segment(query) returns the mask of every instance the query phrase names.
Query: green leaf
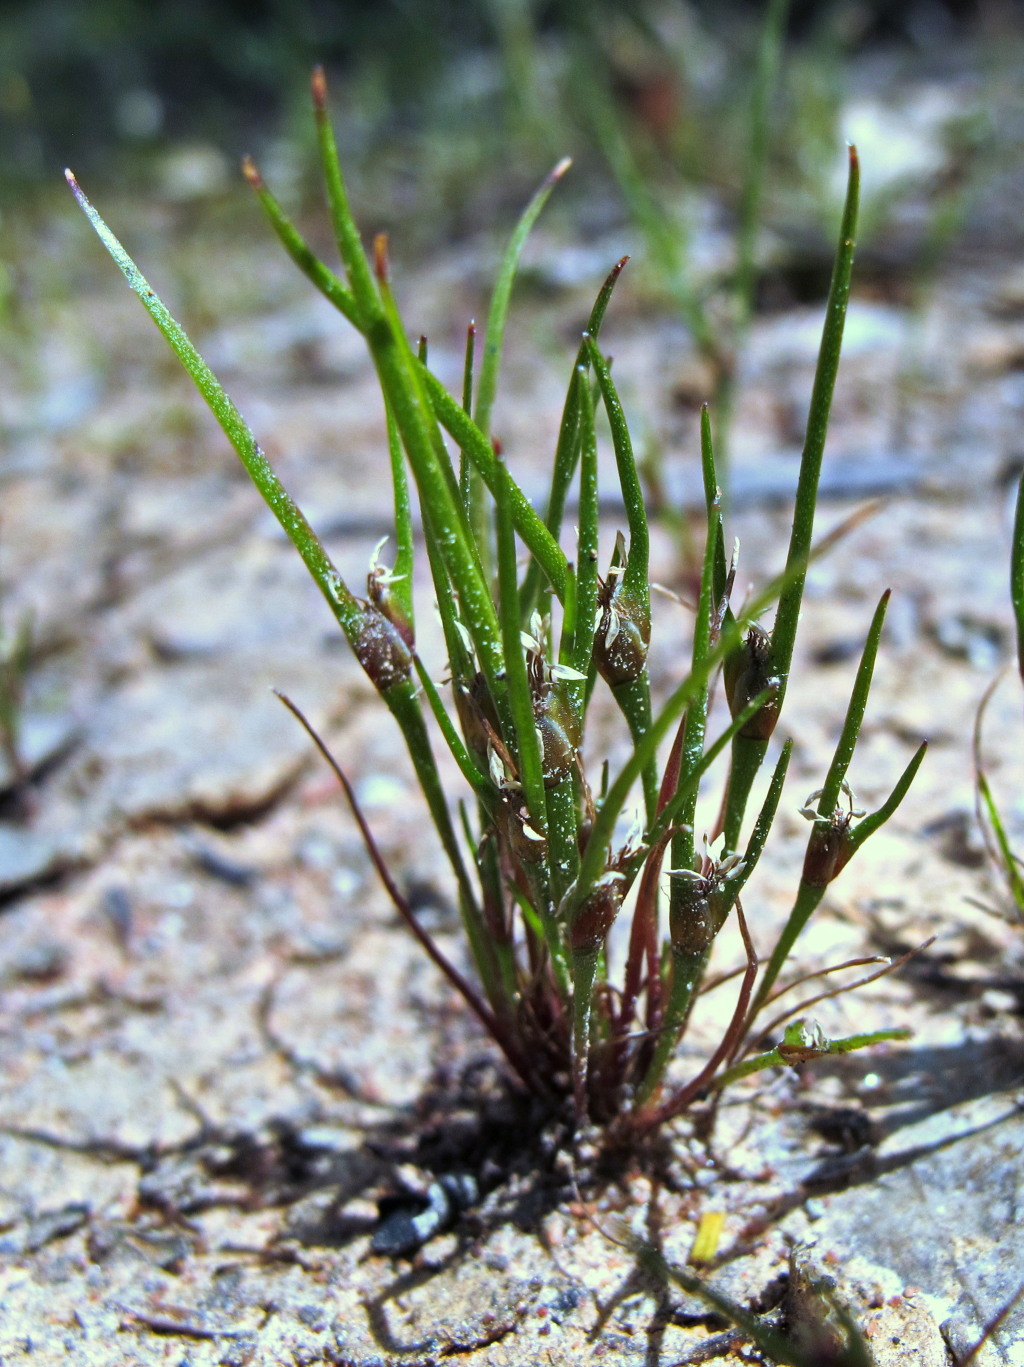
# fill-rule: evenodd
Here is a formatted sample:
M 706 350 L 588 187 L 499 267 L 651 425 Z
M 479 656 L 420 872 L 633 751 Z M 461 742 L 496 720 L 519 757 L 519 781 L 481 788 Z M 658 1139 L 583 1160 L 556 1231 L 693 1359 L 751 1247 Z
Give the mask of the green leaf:
M 565 158 L 555 166 L 533 197 L 519 220 L 504 254 L 494 288 L 489 309 L 474 414 L 475 423 L 486 436 L 490 433 L 490 417 L 496 391 L 505 329 L 514 279 L 526 240 L 554 187 L 570 167 L 571 159 Z
M 811 397 L 796 496 L 787 566 L 799 567 L 780 596 L 772 638 L 773 666 L 781 681 L 780 706 L 786 690 L 796 636 L 806 572 L 807 557 L 811 547 L 817 494 L 833 396 L 838 369 L 852 274 L 859 201 L 860 174 L 856 148 L 849 147 L 849 174 L 847 191 L 826 308 L 825 320 Z
M 65 173 L 71 190 L 102 242 L 193 381 L 246 468 L 252 480 L 297 550 L 350 641 L 357 635 L 364 621 L 364 607 L 349 591 L 309 523 L 281 483 L 244 419 L 186 334 L 80 188 L 71 170 Z

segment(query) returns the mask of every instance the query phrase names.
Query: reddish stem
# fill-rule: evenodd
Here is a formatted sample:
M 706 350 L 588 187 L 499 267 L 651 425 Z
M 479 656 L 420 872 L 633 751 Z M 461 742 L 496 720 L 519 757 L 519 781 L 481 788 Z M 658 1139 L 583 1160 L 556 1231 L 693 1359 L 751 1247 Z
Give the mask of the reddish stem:
M 387 892 L 402 919 L 436 965 L 464 999 L 502 1050 L 511 1065 L 530 1090 L 536 1091 L 536 1082 L 529 1067 L 503 1025 L 469 982 L 447 958 L 419 924 L 407 900 L 400 891 L 384 861 L 347 776 L 298 706 L 287 696 L 274 690 L 279 698 L 301 724 L 338 779 L 360 831 L 365 846 Z
M 670 833 L 665 835 L 649 852 L 642 876 L 633 918 L 618 1026 L 620 1033 L 628 1030 L 641 988 L 644 958 L 647 962 L 647 987 L 649 1004 L 658 978 L 657 911 L 658 886 L 664 852 Z M 660 788 L 657 811 L 661 813 L 678 788 L 686 721 L 685 714 L 679 725 L 667 763 Z

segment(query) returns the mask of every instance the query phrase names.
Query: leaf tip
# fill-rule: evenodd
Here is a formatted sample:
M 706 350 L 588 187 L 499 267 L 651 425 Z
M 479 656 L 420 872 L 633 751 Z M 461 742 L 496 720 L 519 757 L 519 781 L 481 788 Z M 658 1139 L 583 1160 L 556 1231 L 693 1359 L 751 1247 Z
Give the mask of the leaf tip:
M 314 106 L 318 114 L 326 114 L 327 102 L 327 85 L 325 72 L 323 66 L 318 64 L 313 69 L 311 80 L 311 87 Z
M 374 239 L 374 270 L 378 280 L 382 283 L 387 283 L 389 279 L 389 264 L 388 237 L 386 233 L 378 233 Z
M 549 181 L 553 184 L 562 178 L 570 168 L 572 164 L 572 158 L 567 156 L 561 159 L 554 167 L 549 176 Z
M 246 154 L 242 159 L 241 166 L 242 172 L 249 185 L 254 189 L 259 190 L 264 187 L 264 181 L 252 157 Z

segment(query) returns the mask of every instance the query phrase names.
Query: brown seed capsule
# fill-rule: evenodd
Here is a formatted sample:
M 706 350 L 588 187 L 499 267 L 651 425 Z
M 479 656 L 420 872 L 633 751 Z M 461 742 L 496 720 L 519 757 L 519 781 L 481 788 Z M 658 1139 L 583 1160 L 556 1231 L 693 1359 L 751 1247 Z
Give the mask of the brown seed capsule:
M 515 793 L 507 793 L 504 797 L 498 812 L 497 819 L 502 833 L 512 854 L 523 865 L 533 865 L 541 863 L 547 857 L 548 841 L 530 825 L 528 810 L 521 804 L 520 795 Z
M 767 688 L 775 687 L 776 691 L 740 729 L 738 734 L 745 738 L 764 741 L 769 739 L 775 728 L 780 710 L 777 691 L 781 681 L 772 669 L 771 638 L 759 625 L 754 624 L 750 628 L 744 641 L 726 657 L 723 672 L 725 690 L 732 717 L 739 715 L 749 703 Z
M 374 605 L 367 603 L 357 637 L 353 643 L 353 649 L 360 663 L 379 692 L 385 692 L 394 684 L 409 677 L 412 671 L 412 657 L 408 646 L 398 628 Z
M 490 736 L 499 732 L 497 713 L 484 675 L 479 671 L 468 684 L 456 679 L 453 690 L 455 703 L 464 737 L 469 750 L 479 759 L 487 761 Z
M 624 878 L 622 874 L 610 870 L 600 878 L 583 904 L 569 929 L 569 941 L 571 949 L 575 951 L 598 948 L 608 933 L 620 909 L 623 894 Z
M 847 813 L 837 812 L 830 821 L 816 821 L 808 841 L 803 868 L 803 881 L 812 887 L 824 888 L 838 875 L 853 853 L 850 842 L 850 818 Z
M 714 917 L 708 894 L 709 890 L 706 880 L 702 878 L 686 879 L 673 889 L 670 908 L 670 936 L 673 949 L 676 953 L 695 956 L 703 953 L 711 946 L 715 935 Z
M 610 577 L 601 587 L 598 599 L 600 612 L 594 642 L 594 660 L 601 675 L 612 688 L 637 680 L 644 670 L 650 641 L 651 626 L 649 605 L 626 595 L 622 589 L 619 576 Z
M 579 721 L 574 710 L 565 697 L 564 690 L 558 685 L 546 686 L 543 696 L 534 699 L 534 713 L 543 751 L 543 779 L 546 787 L 554 787 L 573 772 L 577 750 L 581 739 Z

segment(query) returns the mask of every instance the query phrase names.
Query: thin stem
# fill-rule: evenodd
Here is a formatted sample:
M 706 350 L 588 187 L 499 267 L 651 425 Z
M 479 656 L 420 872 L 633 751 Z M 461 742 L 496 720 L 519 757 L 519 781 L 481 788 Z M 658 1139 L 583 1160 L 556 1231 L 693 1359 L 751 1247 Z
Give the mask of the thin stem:
M 608 365 L 593 339 L 587 335 L 585 339 L 590 361 L 598 380 L 611 431 L 618 475 L 630 533 L 629 547 L 622 579 L 622 591 L 625 596 L 646 606 L 649 612 L 649 530 L 642 488 L 637 471 L 629 430 L 618 394 Z
M 544 786 L 542 746 L 534 715 L 532 696 L 523 646 L 520 639 L 515 539 L 511 516 L 506 473 L 503 462 L 498 459 L 496 510 L 500 618 L 509 706 L 513 722 L 520 781 L 534 831 L 541 837 L 546 837 L 547 819 Z
M 1011 553 L 1010 586 L 1012 604 L 1016 626 L 1018 666 L 1022 681 L 1024 681 L 1024 474 L 1022 474 L 1017 496 Z
M 758 1055 L 735 1064 L 716 1078 L 711 1085 L 716 1090 L 721 1090 L 742 1078 L 768 1067 L 792 1066 L 792 1059 L 787 1059 L 780 1050 L 785 1046 L 779 1046 L 763 1054 Z M 898 1028 L 856 1035 L 828 1042 L 824 1047 L 815 1051 L 812 1057 L 843 1054 L 886 1041 L 895 1040 L 905 1040 L 911 1037 L 911 1030 Z
M 571 166 L 571 158 L 564 158 L 554 167 L 533 197 L 519 220 L 504 254 L 492 294 L 486 326 L 483 352 L 473 416 L 477 425 L 485 435 L 489 435 L 491 411 L 497 388 L 503 342 L 513 284 L 521 255 L 530 232 L 555 186 Z
M 806 574 L 807 559 L 812 542 L 813 523 L 832 400 L 838 369 L 852 273 L 859 200 L 859 163 L 855 147 L 849 147 L 849 174 L 847 191 L 827 303 L 825 320 L 813 386 L 799 476 L 787 563 L 787 567 L 796 567 L 796 572 L 780 595 L 772 637 L 772 660 L 774 671 L 780 678 L 780 708 L 788 682 Z
M 263 498 L 298 551 L 350 641 L 362 627 L 365 610 L 344 583 L 312 528 L 277 476 L 243 418 L 188 337 L 78 185 L 71 170 L 65 172 L 70 188 L 101 240 L 184 367 L 230 441 Z
M 679 1114 L 709 1086 L 722 1063 L 730 1058 L 742 1036 L 748 1006 L 758 965 L 758 959 L 741 905 L 738 900 L 736 904 L 737 918 L 747 957 L 742 981 L 730 1023 L 717 1048 L 697 1076 L 671 1096 L 649 1116 L 638 1115 L 637 1122 L 642 1128 L 654 1128 Z
M 433 940 L 421 927 L 407 900 L 399 890 L 381 854 L 347 777 L 325 744 L 299 708 L 283 693 L 276 694 L 303 727 L 336 776 L 344 792 L 372 862 L 392 902 L 407 926 L 435 964 L 461 995 L 502 1049 L 509 1061 L 528 1088 L 536 1090 L 536 1082 L 517 1045 L 502 1024 L 472 986 L 444 955 Z

